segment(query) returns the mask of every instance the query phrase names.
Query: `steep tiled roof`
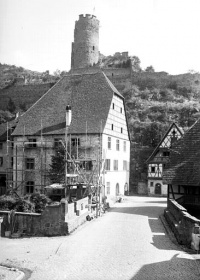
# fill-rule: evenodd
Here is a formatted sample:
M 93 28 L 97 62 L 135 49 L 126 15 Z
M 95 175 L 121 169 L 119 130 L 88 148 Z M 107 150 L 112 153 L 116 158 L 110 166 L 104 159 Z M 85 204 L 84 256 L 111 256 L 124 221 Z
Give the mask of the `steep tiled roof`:
M 166 133 L 164 135 L 161 140 L 156 147 L 152 153 L 146 161 L 147 164 L 153 159 L 159 150 L 162 143 L 166 137 L 169 133 L 172 128 L 175 127 L 176 127 L 176 128 L 180 133 L 182 136 L 184 133 L 184 131 L 176 125 L 177 124 L 173 122 L 170 126 Z
M 166 170 L 164 171 L 163 178 L 164 183 L 182 185 L 191 185 L 195 186 L 200 185 L 200 120 L 198 120 L 185 134 L 182 138 L 177 141 L 174 145 L 170 151 L 170 161 L 168 165 Z
M 41 128 L 43 134 L 65 134 L 65 113 L 66 105 L 71 105 L 72 109 L 72 121 L 70 126 L 69 133 L 86 133 L 86 122 L 87 124 L 87 133 L 99 133 L 105 125 L 113 95 L 114 92 L 120 96 L 120 94 L 107 78 L 102 71 L 97 73 L 87 74 L 74 74 L 65 76 L 39 99 L 21 118 L 13 134 L 14 135 L 23 135 L 25 130 L 26 135 L 41 135 Z

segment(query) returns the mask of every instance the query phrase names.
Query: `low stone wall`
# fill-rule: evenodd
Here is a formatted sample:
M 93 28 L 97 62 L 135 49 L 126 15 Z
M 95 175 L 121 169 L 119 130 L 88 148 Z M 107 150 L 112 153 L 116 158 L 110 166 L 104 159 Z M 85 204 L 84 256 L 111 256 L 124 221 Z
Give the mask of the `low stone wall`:
M 9 219 L 10 211 L 0 211 L 0 216 L 4 217 L 1 226 L 1 236 L 5 236 L 5 231 L 11 231 L 11 233 L 20 233 L 23 237 L 23 235 L 28 236 L 46 236 L 67 235 L 67 226 L 65 223 L 65 203 L 58 204 L 60 205 L 47 206 L 41 214 L 35 213 L 16 212 L 12 218 Z
M 192 238 L 192 234 L 195 224 L 196 224 L 200 225 L 200 220 L 190 215 L 184 207 L 183 207 L 174 200 L 172 199 L 168 199 L 167 208 L 164 212 L 164 215 L 177 240 L 179 244 L 183 244 L 188 246 L 189 248 L 191 245 Z
M 2 237 L 6 236 L 5 232 L 10 231 L 13 236 L 11 237 L 32 236 L 51 236 L 66 235 L 72 232 L 85 222 L 87 221 L 86 217 L 89 215 L 91 217 L 96 217 L 96 208 L 94 208 L 89 204 L 88 197 L 69 204 L 66 199 L 62 199 L 60 204 L 56 205 L 48 206 L 45 209 L 41 214 L 35 213 L 15 212 L 13 217 L 10 211 L 0 211 L 0 222 L 3 220 L 1 224 L 1 228 L 0 232 Z

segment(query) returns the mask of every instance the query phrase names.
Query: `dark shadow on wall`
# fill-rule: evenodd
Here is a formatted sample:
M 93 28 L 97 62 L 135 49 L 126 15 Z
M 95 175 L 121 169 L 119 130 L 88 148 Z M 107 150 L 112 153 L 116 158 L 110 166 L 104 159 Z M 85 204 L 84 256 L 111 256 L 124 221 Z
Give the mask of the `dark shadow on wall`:
M 168 261 L 160 262 L 144 265 L 130 280 L 146 280 L 144 279 L 153 280 L 157 279 L 162 280 L 166 280 L 164 279 L 170 280 L 174 279 L 189 280 L 187 279 L 194 280 L 199 280 L 200 278 L 200 274 L 197 266 L 200 266 L 200 263 L 195 263 L 195 260 L 193 260 L 179 256 L 179 254 L 175 254 L 173 258 Z

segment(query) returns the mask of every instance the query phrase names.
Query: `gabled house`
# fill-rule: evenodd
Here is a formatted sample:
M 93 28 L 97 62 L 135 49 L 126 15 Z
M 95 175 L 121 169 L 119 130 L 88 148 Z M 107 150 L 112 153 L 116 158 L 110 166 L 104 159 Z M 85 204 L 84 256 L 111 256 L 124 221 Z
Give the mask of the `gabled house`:
M 163 180 L 168 186 L 168 198 L 176 200 L 178 202 L 188 210 L 192 210 L 189 212 L 193 213 L 194 209 L 200 207 L 200 120 L 198 120 L 184 135 L 178 142 L 173 145 L 172 151 L 170 155 L 170 160 L 165 171 L 163 175 Z
M 85 162 L 91 171 L 98 170 L 101 174 L 102 187 L 101 192 L 108 197 L 114 197 L 120 194 L 124 194 L 129 188 L 130 139 L 123 96 L 118 91 L 102 71 L 98 69 L 89 74 L 72 74 L 65 76 L 60 80 L 49 90 L 31 107 L 22 116 L 17 126 L 12 135 L 14 139 L 14 158 L 13 173 L 14 185 L 20 195 L 31 193 L 36 191 L 43 192 L 44 188 L 50 183 L 48 173 L 51 162 L 51 157 L 55 152 L 55 148 L 61 139 L 65 143 L 66 136 L 70 147 L 76 150 L 76 158 Z M 66 129 L 66 106 L 70 104 L 72 111 L 72 120 L 70 126 Z
M 163 172 L 165 168 L 169 158 L 171 151 L 172 146 L 176 141 L 182 137 L 183 133 L 181 129 L 174 123 L 172 123 L 168 130 L 165 134 L 162 139 L 153 152 L 147 160 L 146 162 L 148 166 L 148 191 L 149 195 L 158 195 L 167 196 L 167 186 L 168 185 L 163 182 Z

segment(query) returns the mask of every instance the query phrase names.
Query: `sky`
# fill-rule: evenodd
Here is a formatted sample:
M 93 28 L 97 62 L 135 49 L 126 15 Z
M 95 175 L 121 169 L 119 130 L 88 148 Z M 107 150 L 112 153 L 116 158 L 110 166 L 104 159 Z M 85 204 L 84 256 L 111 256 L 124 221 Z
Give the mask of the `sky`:
M 105 55 L 112 55 L 116 52 L 128 51 L 130 56 L 138 56 L 141 62 L 142 69 L 152 65 L 156 71 L 165 71 L 171 74 L 180 74 L 185 73 L 189 70 L 200 71 L 200 0 L 55 0 L 0 0 L 0 63 L 4 63 L 23 67 L 32 70 L 42 72 L 48 70 L 52 73 L 58 69 L 62 71 L 69 71 L 71 62 L 71 44 L 74 40 L 73 36 L 76 19 L 77 21 L 80 14 L 94 14 L 100 20 L 99 41 L 100 39 L 99 48 L 100 52 Z

